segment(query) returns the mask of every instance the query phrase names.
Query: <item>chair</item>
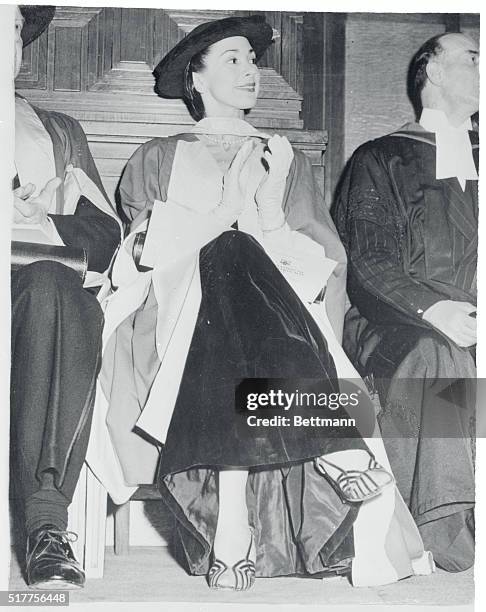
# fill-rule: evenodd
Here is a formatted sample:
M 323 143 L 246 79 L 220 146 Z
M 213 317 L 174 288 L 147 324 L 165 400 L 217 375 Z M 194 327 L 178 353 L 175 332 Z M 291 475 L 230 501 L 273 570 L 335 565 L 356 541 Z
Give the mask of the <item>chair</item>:
M 88 579 L 103 577 L 106 533 L 107 503 L 107 493 L 103 486 L 94 475 L 85 462 L 82 469 L 72 502 L 69 507 L 68 528 L 78 534 L 78 539 L 73 544 L 74 553 L 84 569 Z M 141 485 L 128 501 L 115 507 L 114 513 L 114 551 L 116 555 L 125 555 L 129 553 L 130 501 L 153 500 L 161 499 L 160 493 L 155 485 Z
M 73 544 L 73 550 L 78 560 L 82 565 L 86 573 L 86 578 L 103 578 L 106 529 L 107 503 L 107 493 L 103 486 L 94 475 L 86 463 L 84 462 L 74 495 L 68 511 L 68 529 L 78 534 L 78 539 Z
M 129 539 L 130 517 L 130 501 L 137 501 L 156 500 L 161 499 L 161 495 L 156 485 L 141 485 L 127 502 L 116 507 L 114 511 L 114 551 L 116 555 L 125 555 L 129 553 Z

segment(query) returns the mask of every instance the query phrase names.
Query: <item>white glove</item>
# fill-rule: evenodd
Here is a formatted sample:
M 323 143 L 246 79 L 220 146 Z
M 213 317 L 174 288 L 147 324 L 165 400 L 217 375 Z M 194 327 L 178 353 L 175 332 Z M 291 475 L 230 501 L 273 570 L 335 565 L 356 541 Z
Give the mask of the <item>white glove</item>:
M 285 217 L 282 208 L 282 204 L 286 186 L 286 182 L 289 171 L 294 155 L 292 148 L 287 138 L 275 135 L 269 139 L 264 155 L 268 169 L 259 186 L 255 195 L 255 199 L 258 209 L 261 227 L 263 231 L 273 231 L 282 227 L 285 223 Z
M 247 162 L 255 146 L 251 140 L 244 143 L 234 158 L 223 179 L 223 193 L 221 203 L 209 213 L 221 224 L 227 226 L 231 226 L 239 216 L 245 207 L 246 184 L 242 180 L 242 169 Z

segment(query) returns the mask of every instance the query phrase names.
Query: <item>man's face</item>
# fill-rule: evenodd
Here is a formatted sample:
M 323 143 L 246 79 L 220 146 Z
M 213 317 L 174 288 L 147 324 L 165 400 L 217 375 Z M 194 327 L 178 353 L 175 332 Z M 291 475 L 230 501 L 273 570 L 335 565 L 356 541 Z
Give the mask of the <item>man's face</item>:
M 14 36 L 15 44 L 15 52 L 14 56 L 15 62 L 15 77 L 17 77 L 19 73 L 21 65 L 22 59 L 23 41 L 22 43 L 21 33 L 24 21 L 23 17 L 18 6 L 16 6 L 15 19 L 15 32 Z
M 451 33 L 441 38 L 440 43 L 443 49 L 437 58 L 442 70 L 442 80 L 441 85 L 444 98 L 449 102 L 451 108 L 466 108 L 470 116 L 479 109 L 479 49 L 477 44 L 470 38 L 462 34 Z

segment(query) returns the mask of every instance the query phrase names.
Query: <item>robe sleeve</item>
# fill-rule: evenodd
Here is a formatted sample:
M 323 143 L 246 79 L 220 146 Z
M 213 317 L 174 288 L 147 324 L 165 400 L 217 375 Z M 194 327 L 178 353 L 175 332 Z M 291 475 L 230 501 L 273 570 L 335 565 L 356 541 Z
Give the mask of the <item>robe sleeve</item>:
M 166 157 L 167 142 L 163 139 L 157 138 L 144 144 L 136 150 L 126 165 L 119 188 L 122 212 L 130 225 L 130 232 L 149 217 L 155 200 L 166 201 L 168 180 L 163 170 Z
M 89 269 L 96 272 L 104 272 L 108 267 L 115 251 L 120 241 L 120 228 L 116 220 L 93 204 L 86 197 L 81 197 L 73 214 L 69 215 L 55 214 L 49 215 L 64 243 L 68 246 L 80 247 L 86 249 L 89 263 Z M 89 148 L 85 134 L 79 123 L 73 118 L 63 114 L 51 112 L 39 115 L 44 122 L 53 140 L 53 144 L 55 157 L 62 156 L 65 170 L 70 163 L 77 168 L 82 169 L 102 193 L 107 203 L 111 206 Z
M 310 160 L 301 151 L 294 151 L 294 160 L 290 169 L 283 206 L 287 223 L 291 229 L 301 232 L 324 247 L 326 256 L 338 263 L 327 281 L 326 288 L 326 311 L 337 339 L 341 342 L 342 336 L 346 295 L 346 254 L 328 209 L 314 179 Z
M 349 271 L 348 278 L 348 290 L 351 301 L 368 320 L 377 324 L 413 323 L 428 326 L 421 316 L 430 306 L 448 297 L 407 274 L 404 262 L 403 241 L 407 239 L 407 230 L 404 212 L 394 190 L 389 168 L 378 150 L 369 143 L 356 151 L 347 169 L 335 204 L 334 215 L 339 232 L 347 250 Z

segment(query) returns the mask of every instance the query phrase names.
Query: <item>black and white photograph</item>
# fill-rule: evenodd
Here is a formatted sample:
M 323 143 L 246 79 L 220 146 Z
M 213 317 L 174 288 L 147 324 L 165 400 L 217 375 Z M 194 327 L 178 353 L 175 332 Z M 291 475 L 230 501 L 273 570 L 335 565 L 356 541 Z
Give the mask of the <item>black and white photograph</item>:
M 212 9 L 185 2 L 178 8 L 127 3 L 0 4 L 2 193 L 8 217 L 1 246 L 3 455 L 0 468 L 2 486 L 0 604 L 5 606 L 152 607 L 168 610 L 325 610 L 473 610 L 481 587 L 482 548 L 475 535 L 483 530 L 484 498 L 477 486 L 484 471 L 483 383 L 479 254 L 480 10 L 475 3 L 414 3 L 406 8 L 367 2 L 357 6 L 268 2 L 249 5 L 235 1 Z

